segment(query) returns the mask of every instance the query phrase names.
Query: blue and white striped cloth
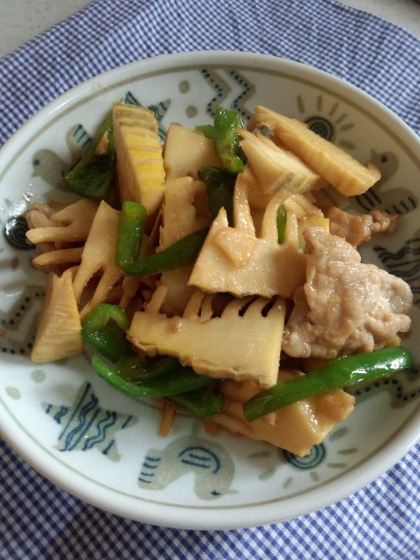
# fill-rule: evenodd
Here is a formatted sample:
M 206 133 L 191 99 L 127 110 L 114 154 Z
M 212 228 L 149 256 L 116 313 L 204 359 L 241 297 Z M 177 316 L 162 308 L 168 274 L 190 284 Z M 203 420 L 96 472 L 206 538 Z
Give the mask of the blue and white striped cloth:
M 409 33 L 376 17 L 343 5 L 334 0 L 182 0 L 97 0 L 80 12 L 32 40 L 0 62 L 0 145 L 25 121 L 54 98 L 87 79 L 123 64 L 161 54 L 195 50 L 223 49 L 265 53 L 306 63 L 345 79 L 380 100 L 420 134 L 420 41 Z M 67 494 L 45 479 L 18 457 L 5 443 L 0 443 L 0 557 L 5 560 L 94 559 L 235 559 L 240 558 L 275 559 L 418 560 L 420 556 L 420 446 L 415 447 L 402 461 L 372 484 L 341 502 L 318 512 L 277 525 L 243 530 L 206 532 L 160 528 L 123 519 L 96 509 Z

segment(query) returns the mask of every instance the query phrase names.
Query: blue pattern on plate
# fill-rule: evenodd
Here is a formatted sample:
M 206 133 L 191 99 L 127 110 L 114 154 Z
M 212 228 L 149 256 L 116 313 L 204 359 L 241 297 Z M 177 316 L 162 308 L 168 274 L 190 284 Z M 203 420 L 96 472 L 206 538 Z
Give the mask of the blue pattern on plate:
M 99 406 L 99 402 L 90 383 L 86 382 L 79 389 L 71 406 L 58 405 L 43 403 L 42 405 L 46 413 L 52 417 L 62 428 L 58 436 L 56 447 L 59 451 L 85 451 L 96 448 L 113 461 L 117 461 L 121 458 L 117 450 L 115 439 L 115 433 L 119 430 L 123 430 L 136 424 L 138 419 L 133 416 L 103 409 Z

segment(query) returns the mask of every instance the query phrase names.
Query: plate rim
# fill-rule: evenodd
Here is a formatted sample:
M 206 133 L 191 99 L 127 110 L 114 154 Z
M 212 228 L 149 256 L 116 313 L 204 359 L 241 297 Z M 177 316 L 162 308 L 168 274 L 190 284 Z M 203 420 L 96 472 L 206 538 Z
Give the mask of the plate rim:
M 316 503 L 316 510 L 309 506 L 303 508 L 296 503 L 296 497 L 285 498 L 276 506 L 275 502 L 261 505 L 223 506 L 210 509 L 192 508 L 193 515 L 186 523 L 182 518 L 179 507 L 149 502 L 147 514 L 143 515 L 138 506 L 140 502 L 134 497 L 127 496 L 122 506 L 113 497 L 118 491 L 101 487 L 102 492 L 98 496 L 92 487 L 92 480 L 88 483 L 77 472 L 73 472 L 75 480 L 66 484 L 55 461 L 45 462 L 43 447 L 31 440 L 31 436 L 23 432 L 17 437 L 12 432 L 12 425 L 6 421 L 4 415 L 0 415 L 0 433 L 12 449 L 38 472 L 63 490 L 92 505 L 110 513 L 145 523 L 180 529 L 211 530 L 229 530 L 260 526 L 285 521 L 324 509 L 350 496 L 378 478 L 397 463 L 420 439 L 420 428 L 416 431 L 414 426 L 416 417 L 420 417 L 420 410 L 414 410 L 400 428 L 398 442 L 391 440 L 375 455 L 342 476 L 314 490 L 309 490 L 304 496 L 311 496 Z M 128 81 L 134 69 L 140 77 L 150 70 L 154 72 L 165 70 L 170 66 L 196 67 L 205 63 L 215 66 L 228 66 L 233 63 L 251 66 L 257 69 L 277 71 L 281 68 L 292 73 L 302 71 L 313 77 L 321 75 L 326 80 L 348 95 L 349 89 L 356 97 L 372 105 L 377 115 L 385 115 L 392 118 L 399 130 L 413 147 L 420 148 L 420 139 L 404 121 L 379 101 L 345 80 L 309 65 L 272 55 L 235 51 L 196 51 L 192 52 L 161 55 L 117 67 L 81 83 L 50 102 L 28 119 L 0 148 L 0 162 L 3 157 L 7 161 L 31 129 L 44 119 L 52 116 L 78 100 L 86 97 L 85 91 L 96 87 L 99 79 L 105 88 L 125 75 Z M 235 510 L 235 519 L 223 520 L 214 518 L 220 510 Z M 282 509 L 287 510 L 287 515 L 278 515 Z M 351 485 L 347 478 L 358 480 Z M 0 176 L 3 172 L 4 164 L 0 164 Z M 254 507 L 259 512 L 249 514 Z M 365 472 L 367 462 L 370 470 Z M 327 487 L 334 492 L 326 492 Z

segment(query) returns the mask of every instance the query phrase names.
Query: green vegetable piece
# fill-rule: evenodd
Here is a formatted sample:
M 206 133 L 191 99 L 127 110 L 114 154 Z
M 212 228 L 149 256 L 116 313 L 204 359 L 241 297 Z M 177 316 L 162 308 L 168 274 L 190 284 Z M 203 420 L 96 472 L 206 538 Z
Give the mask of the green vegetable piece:
M 202 132 L 208 139 L 213 140 L 214 140 L 214 126 L 212 125 L 199 125 L 195 127 L 196 130 Z
M 168 270 L 179 268 L 195 261 L 204 242 L 208 229 L 200 230 L 191 234 L 169 246 L 164 250 L 146 257 L 138 259 L 147 216 L 146 210 L 142 205 L 132 202 L 125 202 L 122 208 L 117 242 L 116 257 L 116 264 L 127 274 L 133 276 L 147 277 Z
M 106 325 L 110 319 L 114 320 L 123 331 L 127 331 L 130 325 L 130 320 L 126 312 L 122 308 L 117 305 L 109 304 L 101 304 L 92 310 L 85 319 L 83 323 L 83 331 L 89 334 Z
M 160 356 L 146 360 L 137 354 L 135 356 L 123 357 L 115 364 L 114 373 L 127 381 L 129 381 L 134 384 L 142 384 L 163 374 L 167 373 L 180 366 L 180 363 L 178 359 L 168 356 Z
M 206 388 L 184 393 L 169 397 L 168 400 L 188 411 L 195 416 L 205 421 L 222 410 L 224 403 L 224 397 L 221 393 L 214 391 L 209 392 L 209 388 Z
M 126 273 L 133 276 L 144 277 L 151 276 L 162 272 L 166 270 L 171 270 L 185 266 L 194 263 L 197 258 L 208 232 L 207 228 L 193 233 L 183 238 L 159 252 L 146 257 L 137 261 L 132 262 L 121 267 Z
M 317 370 L 308 374 L 279 384 L 254 396 L 244 404 L 243 410 L 246 420 L 250 422 L 286 406 L 319 394 L 332 391 L 364 381 L 369 381 L 411 367 L 413 363 L 413 358 L 407 349 L 400 347 L 389 347 L 379 350 L 340 358 Z
M 66 186 L 79 195 L 88 198 L 96 200 L 102 200 L 108 197 L 114 179 L 115 165 L 113 159 L 107 154 L 100 155 L 96 154 L 91 154 L 80 161 L 63 179 Z
M 145 207 L 134 202 L 126 201 L 122 207 L 117 241 L 116 258 L 116 264 L 124 271 L 138 260 L 140 250 L 147 217 L 147 212 Z
M 214 121 L 214 127 L 213 134 L 216 154 L 222 168 L 231 173 L 240 173 L 244 168 L 244 163 L 239 155 L 240 145 L 240 137 L 236 129 L 245 127 L 243 121 L 237 112 L 226 109 L 222 107 L 217 107 L 215 112 Z
M 224 207 L 227 213 L 229 225 L 234 226 L 233 215 L 233 200 L 236 177 L 237 176 L 217 167 L 208 166 L 200 169 L 198 174 L 201 179 L 206 182 L 207 190 L 207 199 L 210 218 L 214 220 L 217 216 L 221 208 Z
M 130 324 L 130 320 L 124 310 L 117 305 L 105 304 L 101 304 L 91 311 L 83 322 L 82 329 L 82 335 L 85 342 L 103 356 L 112 362 L 116 362 L 123 356 L 132 356 L 136 354 L 127 340 L 126 333 Z
M 278 242 L 281 245 L 284 241 L 285 236 L 287 221 L 287 212 L 283 204 L 278 208 L 277 219 Z
M 115 145 L 116 143 L 115 138 L 114 127 L 113 116 L 112 112 L 110 112 L 107 117 L 105 121 L 106 130 L 108 139 L 108 153 L 112 155 L 116 155 L 116 149 Z
M 87 152 L 79 162 L 64 176 L 63 180 L 66 186 L 78 194 L 87 198 L 98 200 L 107 199 L 115 176 L 115 139 L 113 129 L 112 113 L 109 113 L 91 144 Z M 96 147 L 105 133 L 108 135 L 108 154 L 95 154 Z
M 114 371 L 104 362 L 97 356 L 93 356 L 92 361 L 92 365 L 99 376 L 115 388 L 133 397 L 145 397 L 160 398 L 167 397 L 207 387 L 214 383 L 214 379 L 204 376 L 196 374 L 192 368 L 180 366 L 170 371 L 142 383 L 134 383 L 124 379 Z

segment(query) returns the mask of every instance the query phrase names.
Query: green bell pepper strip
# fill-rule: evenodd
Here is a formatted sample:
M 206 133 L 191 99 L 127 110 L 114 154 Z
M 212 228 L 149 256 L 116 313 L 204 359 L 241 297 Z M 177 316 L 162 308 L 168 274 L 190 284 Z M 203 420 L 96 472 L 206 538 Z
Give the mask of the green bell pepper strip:
M 147 212 L 145 207 L 133 202 L 127 201 L 123 203 L 121 211 L 115 260 L 118 267 L 125 271 L 129 267 L 138 260 L 140 250 L 144 233 L 147 216 Z
M 369 381 L 382 376 L 388 376 L 393 373 L 413 366 L 413 359 L 409 351 L 402 347 L 388 347 L 376 351 L 342 357 L 311 373 L 291 380 L 280 383 L 271 388 L 259 393 L 246 402 L 243 407 L 244 415 L 248 422 L 252 422 L 265 415 L 304 399 L 352 385 L 364 381 Z
M 203 133 L 206 137 L 207 138 L 211 140 L 214 140 L 214 126 L 212 125 L 199 125 L 195 127 L 196 130 Z
M 187 366 L 180 366 L 149 380 L 142 383 L 134 383 L 123 378 L 119 375 L 97 356 L 95 354 L 92 359 L 92 365 L 99 376 L 115 388 L 125 393 L 134 397 L 147 397 L 158 398 L 169 397 L 194 390 L 201 389 L 210 385 L 214 384 L 214 379 L 201 375 L 196 374 L 193 369 Z
M 195 416 L 203 420 L 206 420 L 217 414 L 222 410 L 224 403 L 224 398 L 222 394 L 216 391 L 209 392 L 208 388 L 204 388 L 169 397 L 167 399 L 180 407 L 188 411 Z
M 172 270 L 193 263 L 196 259 L 207 235 L 208 229 L 199 230 L 181 239 L 160 252 L 138 259 L 147 216 L 146 210 L 142 205 L 132 202 L 125 202 L 122 208 L 119 227 L 115 260 L 117 264 L 127 275 L 143 277 L 151 276 L 167 270 Z
M 115 164 L 112 158 L 107 154 L 91 154 L 80 161 L 63 179 L 66 186 L 76 193 L 83 197 L 98 200 L 102 200 L 107 198 L 112 187 L 115 171 Z
M 138 260 L 127 263 L 122 263 L 121 269 L 127 274 L 132 276 L 145 277 L 157 274 L 167 270 L 172 270 L 194 263 L 203 245 L 209 229 L 204 229 L 193 233 L 183 238 L 161 251 Z
M 240 173 L 244 168 L 244 162 L 239 155 L 240 147 L 240 137 L 236 129 L 245 127 L 243 121 L 239 114 L 235 111 L 229 110 L 222 107 L 217 107 L 215 111 L 214 122 L 213 135 L 216 155 L 222 168 L 231 173 Z
M 217 217 L 221 207 L 224 207 L 227 213 L 229 225 L 233 226 L 233 199 L 236 177 L 237 176 L 218 167 L 207 166 L 200 169 L 198 173 L 199 178 L 205 181 L 207 189 L 207 201 L 210 218 L 213 220 Z
M 283 244 L 285 236 L 287 221 L 287 212 L 283 204 L 278 208 L 277 219 L 278 242 L 278 243 Z
M 89 334 L 106 325 L 110 319 L 114 320 L 123 331 L 127 331 L 130 325 L 130 320 L 126 312 L 122 308 L 117 305 L 104 303 L 97 306 L 88 314 L 83 323 L 83 331 Z
M 134 384 L 142 384 L 161 375 L 180 367 L 180 363 L 179 360 L 173 357 L 167 356 L 160 356 L 143 361 L 145 360 L 137 354 L 135 356 L 121 357 L 115 365 L 113 371 L 115 374 L 128 381 Z
M 98 200 L 107 199 L 115 176 L 115 139 L 113 129 L 113 125 L 112 112 L 110 112 L 105 119 L 87 152 L 82 158 L 63 178 L 65 185 L 78 194 L 87 198 Z M 106 132 L 109 141 L 107 154 L 95 154 L 95 151 L 101 139 Z
M 86 343 L 110 361 L 115 363 L 123 356 L 132 356 L 136 353 L 131 347 L 126 337 L 126 332 L 130 325 L 130 321 L 124 310 L 117 305 L 105 304 L 101 304 L 92 310 L 82 323 L 82 337 Z
M 108 139 L 108 153 L 112 155 L 116 155 L 116 143 L 114 130 L 114 126 L 113 115 L 111 111 L 107 116 L 105 120 L 104 126 L 106 126 L 106 131 Z M 101 138 L 100 136 L 99 139 Z

